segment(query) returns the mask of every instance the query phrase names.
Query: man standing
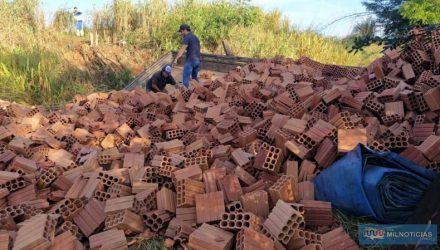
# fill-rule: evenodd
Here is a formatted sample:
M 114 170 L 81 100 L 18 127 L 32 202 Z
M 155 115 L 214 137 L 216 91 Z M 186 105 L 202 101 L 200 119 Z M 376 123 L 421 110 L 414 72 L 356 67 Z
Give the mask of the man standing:
M 83 17 L 82 12 L 78 11 L 78 8 L 76 7 L 74 7 L 74 15 L 76 31 L 76 35 L 79 36 L 84 36 L 83 23 Z
M 187 53 L 183 71 L 183 84 L 187 89 L 189 88 L 190 76 L 196 81 L 198 82 L 198 76 L 199 66 L 201 61 L 200 44 L 199 40 L 191 31 L 190 26 L 186 24 L 182 24 L 178 31 L 182 35 L 183 39 L 183 43 L 176 57 L 173 62 L 173 64 L 176 64 L 178 60 L 183 54 L 186 50 Z
M 174 79 L 171 74 L 172 69 L 170 65 L 166 64 L 162 69 L 162 70 L 157 72 L 147 81 L 146 86 L 147 91 L 160 92 L 162 92 L 166 85 L 166 84 L 170 84 L 175 85 L 176 83 Z

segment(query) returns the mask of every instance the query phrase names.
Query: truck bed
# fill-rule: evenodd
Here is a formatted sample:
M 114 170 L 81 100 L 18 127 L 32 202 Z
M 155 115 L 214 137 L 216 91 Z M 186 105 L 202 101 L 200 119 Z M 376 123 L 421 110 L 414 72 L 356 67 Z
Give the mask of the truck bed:
M 237 57 L 218 55 L 208 54 L 202 53 L 202 62 L 200 67 L 200 71 L 199 75 L 204 73 L 208 73 L 214 76 L 221 76 L 231 70 L 238 66 L 242 66 L 256 61 L 259 59 L 241 57 Z M 146 81 L 156 72 L 160 70 L 165 64 L 170 64 L 177 52 L 169 52 L 163 56 L 154 63 L 147 68 L 137 76 L 136 76 L 134 80 L 127 85 L 124 89 L 131 90 L 139 86 L 145 88 Z M 177 82 L 182 82 L 182 74 L 184 58 L 179 60 L 179 61 L 177 66 L 173 69 L 173 76 Z

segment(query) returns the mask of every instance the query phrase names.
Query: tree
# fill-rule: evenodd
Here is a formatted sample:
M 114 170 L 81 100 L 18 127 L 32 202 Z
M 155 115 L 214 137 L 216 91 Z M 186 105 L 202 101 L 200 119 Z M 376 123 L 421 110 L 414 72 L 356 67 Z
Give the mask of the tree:
M 347 46 L 352 48 L 351 51 L 357 51 L 361 50 L 372 42 L 381 39 L 377 35 L 377 27 L 376 20 L 371 17 L 356 24 L 353 28 L 351 34 L 344 38 L 343 41 Z
M 367 11 L 375 16 L 374 21 L 374 35 L 369 34 L 368 36 L 356 36 L 352 50 L 357 51 L 373 43 L 377 43 L 382 45 L 389 46 L 396 43 L 409 29 L 411 24 L 409 19 L 402 16 L 400 9 L 405 0 L 367 0 L 361 3 L 366 7 Z
M 408 19 L 412 24 L 421 25 L 425 25 L 440 24 L 440 0 L 408 0 L 400 7 L 400 12 L 404 18 Z
M 394 37 L 399 36 L 406 31 L 410 24 L 409 20 L 403 17 L 400 12 L 400 8 L 405 1 L 406 0 L 367 0 L 362 2 L 368 11 L 372 12 L 376 17 L 376 23 L 379 29 L 383 29 L 383 33 L 388 37 Z
M 429 27 L 424 27 L 428 32 L 436 27 L 440 22 L 440 0 L 366 0 L 361 3 L 366 7 L 368 13 L 373 14 L 376 28 L 376 34 L 373 36 L 355 36 L 352 48 L 352 50 L 357 51 L 373 43 L 377 43 L 386 47 L 395 47 L 412 39 L 411 35 L 408 35 L 408 31 L 415 26 L 421 26 L 432 25 Z
M 376 20 L 370 17 L 364 21 L 356 24 L 353 29 L 352 34 L 356 36 L 366 37 L 371 39 L 375 38 L 374 37 L 377 33 L 377 27 Z

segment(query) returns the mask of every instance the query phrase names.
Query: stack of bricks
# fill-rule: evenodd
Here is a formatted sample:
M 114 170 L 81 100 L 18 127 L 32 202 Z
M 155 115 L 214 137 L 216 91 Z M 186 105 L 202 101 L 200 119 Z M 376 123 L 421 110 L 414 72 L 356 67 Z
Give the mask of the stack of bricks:
M 226 211 L 231 213 L 234 212 L 243 212 L 243 207 L 241 203 L 241 201 L 236 201 L 232 202 L 226 205 Z
M 154 210 L 156 211 L 147 212 L 143 214 L 144 223 L 147 227 L 156 232 L 165 227 L 172 218 L 172 214 L 165 210 Z M 141 224 L 139 224 L 138 228 L 142 228 Z
M 284 244 L 288 243 L 294 234 L 296 230 L 300 227 L 304 227 L 304 218 L 301 214 L 286 203 L 280 200 L 279 200 L 263 224 L 264 228 L 270 235 Z
M 266 218 L 269 214 L 269 199 L 268 194 L 266 191 L 262 190 L 254 190 L 256 191 L 249 192 L 241 196 L 240 201 L 242 205 L 242 211 L 250 212 L 262 218 Z
M 180 221 L 185 222 L 189 224 L 197 223 L 197 218 L 196 207 L 191 207 L 187 208 L 176 208 L 176 219 L 178 219 Z
M 281 149 L 273 146 L 269 146 L 265 143 L 261 146 L 259 154 L 257 154 L 255 164 L 258 164 L 260 161 L 260 159 L 264 159 L 260 167 L 260 165 L 254 165 L 254 167 L 259 168 L 264 171 L 266 171 L 272 173 L 278 173 L 281 165 L 283 161 L 283 154 Z
M 136 194 L 134 198 L 134 205 L 133 203 L 134 208 L 133 210 L 138 213 L 146 211 L 151 211 L 157 208 L 157 196 L 156 194 L 158 190 L 157 189 L 157 184 L 155 184 L 151 187 L 149 187 Z
M 88 237 L 96 230 L 105 219 L 104 208 L 104 203 L 93 199 L 73 218 L 74 225 L 70 223 L 65 226 L 72 231 L 76 231 L 76 225 L 80 229 L 83 234 Z
M 51 247 L 51 249 L 55 250 L 70 249 L 79 250 L 83 250 L 84 246 L 82 244 L 71 232 L 67 231 L 65 232 L 60 234 L 55 237 L 53 243 Z
M 39 214 L 23 222 L 20 228 L 17 233 L 13 248 L 25 250 L 26 249 L 49 249 L 53 243 L 54 237 L 55 236 L 56 218 L 50 215 L 46 214 Z
M 70 221 L 65 221 L 58 229 L 56 233 L 57 235 L 61 233 L 67 232 L 68 231 L 78 239 L 81 239 L 83 236 L 80 231 L 80 230 L 77 225 Z
M 220 224 L 220 228 L 231 231 L 244 229 L 245 228 L 250 228 L 255 230 L 259 230 L 261 225 L 261 223 L 260 218 L 253 214 L 254 213 L 246 212 L 233 212 L 231 213 L 223 213 L 221 216 Z
M 125 234 L 128 235 L 138 234 L 144 232 L 145 228 L 143 221 L 141 216 L 135 213 L 130 210 L 126 209 L 119 212 L 112 213 L 107 215 L 105 219 L 105 228 L 108 229 L 116 228 L 124 231 Z
M 440 147 L 439 149 L 440 143 L 440 136 L 432 135 L 431 135 L 420 145 L 417 147 L 427 159 L 436 162 L 440 161 Z
M 203 250 L 212 249 L 221 250 L 232 249 L 233 244 L 233 240 L 234 234 L 230 232 L 225 231 L 217 227 L 204 223 L 189 236 L 189 242 L 188 246 L 192 249 L 199 250 Z
M 105 231 L 93 235 L 89 237 L 90 250 L 91 249 L 114 249 L 119 250 L 128 249 L 127 242 L 127 240 L 122 230 L 112 229 Z
M 196 208 L 197 222 L 200 223 L 210 222 L 217 221 L 221 218 L 222 214 L 225 212 L 224 197 L 223 192 L 211 192 L 204 194 L 200 194 L 196 195 Z
M 359 143 L 382 152 L 395 152 L 421 166 L 440 172 L 440 131 L 438 126 L 440 110 L 439 31 L 435 29 L 433 37 L 422 35 L 417 40 L 401 49 L 387 50 L 384 56 L 365 68 L 323 64 L 304 57 L 297 60 L 280 58 L 266 59 L 242 66 L 223 75 L 201 80 L 200 84 L 183 91 L 174 88 L 172 96 L 162 93 L 148 93 L 140 89 L 117 91 L 78 96 L 62 110 L 49 111 L 41 107 L 29 107 L 11 102 L 0 101 L 0 227 L 9 233 L 0 232 L 0 244 L 15 249 L 83 248 L 124 249 L 128 247 L 127 236 L 134 237 L 151 232 L 174 239 L 195 249 L 231 249 L 236 235 L 236 249 L 251 249 L 256 246 L 280 249 L 357 249 L 355 243 L 340 229 L 330 231 L 335 225 L 330 203 L 315 201 L 313 179 Z
M 187 179 L 183 179 L 185 180 L 181 180 L 177 181 L 176 186 L 177 198 L 176 206 L 179 207 L 188 207 L 195 206 L 196 202 L 196 195 L 205 193 L 205 187 L 203 182 L 195 181 L 197 180 Z
M 304 211 L 304 217 L 306 225 L 311 226 L 331 226 L 333 223 L 333 216 L 331 204 L 330 202 L 319 201 L 309 200 L 303 200 L 299 202 L 302 204 Z
M 274 249 L 274 243 L 271 239 L 267 237 L 255 230 L 248 228 L 244 228 L 238 232 L 236 240 L 236 249 L 239 250 L 243 250 L 264 249 Z
M 287 248 L 290 249 L 327 249 L 322 246 L 322 235 L 317 233 L 312 232 L 303 230 L 302 229 L 298 229 L 287 244 Z M 314 248 L 307 248 L 311 246 Z
M 81 212 L 87 203 L 87 200 L 85 197 L 78 199 L 65 199 L 60 201 L 53 206 L 50 210 L 52 213 L 60 215 L 65 219 L 63 220 L 70 220 L 74 217 L 80 212 Z
M 277 202 L 275 201 L 281 200 L 287 202 L 293 202 L 295 199 L 294 193 L 296 187 L 293 186 L 293 178 L 289 176 L 285 175 L 283 175 L 269 188 L 269 192 L 272 199 L 272 201 Z

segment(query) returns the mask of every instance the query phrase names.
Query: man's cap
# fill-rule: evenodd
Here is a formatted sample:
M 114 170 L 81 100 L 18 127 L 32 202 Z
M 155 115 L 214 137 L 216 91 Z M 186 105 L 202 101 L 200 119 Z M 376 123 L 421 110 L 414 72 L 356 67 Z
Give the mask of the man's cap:
M 166 65 L 162 68 L 162 71 L 167 73 L 170 74 L 171 74 L 172 70 L 172 69 L 171 65 L 168 64 Z
M 181 32 L 182 30 L 186 30 L 190 31 L 191 29 L 189 25 L 187 24 L 181 24 L 178 31 L 176 32 Z

